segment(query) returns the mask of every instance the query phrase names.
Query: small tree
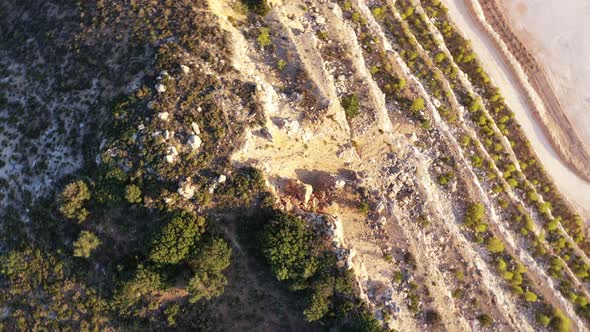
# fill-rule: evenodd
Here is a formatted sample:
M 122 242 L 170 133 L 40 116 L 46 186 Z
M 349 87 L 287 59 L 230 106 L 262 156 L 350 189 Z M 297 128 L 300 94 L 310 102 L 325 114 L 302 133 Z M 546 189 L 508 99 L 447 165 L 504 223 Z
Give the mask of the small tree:
M 493 253 L 499 253 L 504 251 L 504 245 L 501 240 L 498 239 L 494 237 L 492 237 L 487 241 L 487 245 L 486 245 L 488 250 Z
M 125 197 L 128 202 L 133 204 L 134 203 L 140 203 L 142 199 L 141 196 L 142 195 L 141 190 L 137 185 L 127 185 L 125 192 Z
M 101 243 L 100 239 L 94 234 L 88 231 L 82 230 L 80 234 L 78 239 L 74 243 L 74 257 L 80 257 L 87 258 L 91 256 L 92 251 L 98 247 Z
M 189 260 L 189 265 L 192 269 L 194 273 L 193 277 L 190 281 L 187 289 L 191 296 L 190 301 L 193 303 L 203 298 L 208 299 L 222 294 L 224 290 L 224 286 L 227 284 L 227 280 L 223 273 L 229 266 L 231 262 L 231 249 L 223 239 L 219 238 L 205 240 L 194 252 Z
M 175 264 L 183 260 L 189 252 L 195 241 L 204 230 L 205 218 L 197 216 L 189 212 L 184 211 L 175 215 L 170 222 L 163 227 L 160 233 L 154 240 L 152 246 L 149 256 L 153 262 L 167 264 Z
M 410 108 L 410 110 L 414 113 L 421 111 L 425 109 L 425 103 L 424 99 L 419 97 L 419 98 L 414 99 Z
M 349 120 L 354 118 L 360 114 L 360 103 L 358 98 L 354 93 L 343 98 L 341 102 L 344 109 L 345 113 L 346 116 Z
M 83 204 L 90 199 L 91 195 L 87 185 L 84 181 L 78 180 L 67 185 L 62 192 L 59 197 L 60 206 L 59 210 L 67 219 L 76 219 L 79 223 L 85 220 L 89 213 L 87 209 L 83 207 Z
M 306 279 L 316 271 L 317 267 L 317 260 L 312 256 L 312 251 L 315 246 L 315 240 L 312 233 L 307 227 L 305 222 L 299 218 L 283 214 L 280 214 L 271 220 L 263 229 L 261 238 L 262 251 L 278 280 L 289 280 Z

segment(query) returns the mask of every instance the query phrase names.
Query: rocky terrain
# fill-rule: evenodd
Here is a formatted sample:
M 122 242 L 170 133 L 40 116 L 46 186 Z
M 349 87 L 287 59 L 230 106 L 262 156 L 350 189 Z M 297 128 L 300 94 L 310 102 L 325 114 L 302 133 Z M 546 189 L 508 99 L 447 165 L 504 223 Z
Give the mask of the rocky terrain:
M 466 331 L 587 331 L 590 323 L 590 243 L 586 224 L 553 180 L 561 179 L 545 168 L 503 94 L 441 0 L 433 0 L 210 0 L 202 3 L 104 0 L 74 6 L 36 2 L 2 4 L 3 30 L 11 33 L 2 43 L 1 109 L 4 164 L 0 164 L 2 221 L 0 285 L 6 290 L 0 298 L 0 328 L 25 330 L 38 328 L 167 329 L 241 330 Z M 64 271 L 50 271 L 51 282 L 40 285 L 27 276 L 39 250 L 61 262 Z M 74 18 L 79 22 L 66 29 L 56 26 Z M 49 22 L 56 27 L 39 32 L 34 27 Z M 70 285 L 68 296 L 56 297 L 63 285 Z M 85 295 L 94 302 L 82 305 L 74 298 Z M 21 300 L 35 293 L 41 294 L 33 304 Z M 29 22 L 23 32 L 15 22 Z M 44 302 L 64 304 L 61 310 Z

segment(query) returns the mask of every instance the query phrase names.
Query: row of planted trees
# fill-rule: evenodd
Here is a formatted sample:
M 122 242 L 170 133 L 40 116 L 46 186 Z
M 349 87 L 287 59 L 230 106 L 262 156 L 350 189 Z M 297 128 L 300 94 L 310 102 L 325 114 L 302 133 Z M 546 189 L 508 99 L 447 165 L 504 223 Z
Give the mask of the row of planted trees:
M 527 172 L 532 165 L 537 165 L 536 159 L 531 158 L 532 152 L 497 89 L 492 84 L 482 69 L 469 45 L 446 19 L 440 19 L 442 13 L 447 13 L 440 3 L 436 2 L 427 8 L 425 12 L 435 17 L 433 21 L 443 36 L 455 60 L 466 73 L 473 84 L 484 97 L 484 105 L 493 110 L 491 118 L 484 110 L 484 106 L 471 96 L 466 97 L 464 103 L 469 109 L 471 117 L 479 127 L 486 149 L 493 151 L 491 155 L 499 168 L 504 170 L 502 175 L 511 187 L 520 189 L 517 193 L 540 214 L 545 221 L 544 229 L 548 231 L 547 240 L 533 235 L 534 224 L 522 204 L 510 205 L 507 195 L 502 195 L 498 200 L 502 207 L 510 207 L 513 224 L 520 225 L 523 220 L 527 222 L 520 229 L 521 234 L 528 237 L 528 242 L 536 257 L 545 262 L 557 262 L 562 256 L 578 278 L 587 282 L 589 267 L 584 262 L 583 258 L 577 255 L 567 237 L 558 226 L 562 221 L 562 217 L 553 215 L 556 210 L 551 208 L 551 203 L 542 199 L 540 192 L 551 200 L 555 197 L 556 192 L 548 182 L 548 178 L 544 176 L 544 186 L 540 185 L 538 172 Z M 550 274 L 559 280 L 561 285 L 560 290 L 566 297 L 572 301 L 584 317 L 588 316 L 585 296 L 571 284 L 570 278 L 563 270 L 560 276 L 553 267 Z M 409 1 L 398 1 L 398 8 L 412 13 L 408 20 L 416 35 L 429 41 L 435 40 L 427 28 L 426 15 L 414 13 L 414 8 Z M 503 135 L 507 135 L 516 156 L 521 160 L 528 158 L 528 163 L 518 162 L 521 170 L 527 175 L 520 174 L 506 151 L 502 155 L 503 147 L 499 142 L 504 138 L 494 133 L 499 131 Z M 580 217 L 570 215 L 570 222 L 566 224 L 566 230 L 572 234 L 575 242 L 580 243 L 583 239 Z M 434 59 L 440 58 L 441 48 L 427 49 Z M 548 242 L 552 246 L 554 254 L 548 253 L 543 245 Z M 503 190 L 496 186 L 495 192 L 501 195 Z M 517 135 L 508 136 L 516 127 Z M 459 96 L 463 91 L 459 88 L 455 91 Z M 454 82 L 456 77 L 447 77 Z M 454 42 L 454 47 L 448 45 Z M 427 42 L 422 44 L 431 45 Z M 559 197 L 559 202 L 563 202 Z
M 451 125 L 456 125 L 457 114 L 451 105 L 449 92 L 444 88 L 443 75 L 450 78 L 450 88 L 460 88 L 457 77 L 458 71 L 442 52 L 435 53 L 432 62 L 426 61 L 420 55 L 421 51 L 417 47 L 418 43 L 409 30 L 390 13 L 386 6 L 376 6 L 371 10 L 376 19 L 386 28 L 384 32 L 395 40 L 394 47 L 416 77 L 421 80 L 426 89 L 442 103 L 437 108 L 442 117 Z M 496 176 L 494 169 L 494 161 L 486 156 L 483 149 L 470 134 L 455 126 L 454 128 L 461 138 L 461 144 L 469 159 L 478 168 L 485 168 L 493 180 Z M 486 243 L 487 239 L 491 239 L 487 249 L 497 249 L 499 239 L 482 235 L 488 232 L 486 224 L 478 224 L 471 229 L 474 233 L 474 241 L 481 243 Z M 530 230 L 534 228 L 530 219 L 523 216 L 524 210 L 519 208 L 518 213 L 514 213 L 517 225 L 521 224 L 522 233 L 534 235 Z M 521 273 L 516 277 L 517 287 L 511 287 L 515 293 L 522 295 L 525 301 L 534 302 L 542 301 L 531 291 L 525 291 L 519 285 Z M 369 33 L 367 28 L 363 26 L 362 21 L 358 18 L 357 22 L 363 32 L 360 36 L 369 40 L 373 40 Z M 508 167 L 504 183 L 514 186 L 511 176 L 514 171 L 513 167 Z M 541 310 L 540 318 L 546 323 L 545 317 L 551 316 L 554 312 L 546 307 Z M 510 280 L 515 272 L 498 269 L 504 279 Z M 405 8 L 401 17 L 406 19 L 414 14 L 414 8 Z M 504 192 L 503 183 L 498 181 L 492 188 L 497 192 Z M 381 77 L 383 70 L 374 74 L 381 87 L 385 86 Z M 543 246 L 540 239 L 534 238 L 533 242 L 539 250 L 543 252 Z M 474 100 L 470 100 L 469 107 L 473 112 L 478 110 Z M 354 11 L 348 2 L 342 2 L 343 8 L 349 11 Z M 440 72 L 433 73 L 433 63 L 439 64 Z M 496 155 L 501 152 L 499 141 L 495 142 Z M 434 51 L 436 45 L 433 40 L 426 46 Z M 508 208 L 509 199 L 500 202 L 501 206 Z M 484 127 L 490 119 L 484 118 L 480 121 Z M 462 96 L 468 96 L 464 90 L 460 90 Z M 423 32 L 423 36 L 430 36 L 430 33 Z M 378 67 L 388 69 L 387 65 Z M 508 260 L 515 260 L 508 255 Z M 486 131 L 490 136 L 491 129 Z M 490 143 L 486 142 L 486 146 L 490 147 Z M 564 317 L 559 314 L 555 317 Z M 383 91 L 387 94 L 387 89 Z M 354 16 L 353 12 L 350 17 Z

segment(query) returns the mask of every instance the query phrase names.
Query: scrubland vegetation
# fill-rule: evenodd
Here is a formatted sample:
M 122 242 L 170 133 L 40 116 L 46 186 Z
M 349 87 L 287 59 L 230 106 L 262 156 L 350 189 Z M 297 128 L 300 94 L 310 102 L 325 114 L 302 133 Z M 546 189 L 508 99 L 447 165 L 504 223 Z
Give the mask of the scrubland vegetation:
M 115 90 L 96 114 L 87 115 L 96 125 L 87 135 L 95 135 L 87 149 L 83 168 L 57 184 L 57 191 L 46 195 L 30 205 L 30 222 L 22 222 L 16 206 L 7 209 L 2 221 L 4 251 L 0 259 L 0 296 L 6 315 L 0 322 L 0 328 L 8 330 L 167 329 L 206 329 L 227 327 L 231 322 L 213 322 L 216 313 L 207 308 L 228 305 L 227 300 L 216 300 L 228 286 L 228 273 L 237 263 L 233 261 L 238 243 L 229 243 L 227 227 L 220 223 L 221 215 L 242 220 L 240 228 L 245 235 L 255 231 L 258 241 L 249 252 L 265 270 L 296 294 L 284 295 L 306 303 L 300 312 L 307 321 L 374 331 L 381 329 L 357 297 L 357 290 L 351 276 L 331 251 L 329 239 L 321 238 L 302 219 L 271 209 L 261 173 L 253 168 L 234 169 L 229 163 L 229 155 L 239 147 L 244 130 L 249 126 L 260 124 L 262 114 L 255 98 L 255 85 L 241 80 L 230 68 L 224 35 L 211 15 L 194 15 L 194 11 L 206 11 L 205 5 L 184 1 L 165 4 L 147 0 L 138 2 L 97 1 L 66 8 L 79 23 L 79 27 L 70 27 L 65 56 L 75 55 L 100 77 L 107 80 L 130 79 L 128 75 L 117 75 L 99 60 L 108 60 L 141 75 L 130 91 L 111 86 Z M 270 8 L 265 1 L 243 1 L 253 15 L 265 15 Z M 51 20 L 46 11 L 28 24 L 44 25 L 43 19 Z M 261 30 L 258 40 L 262 47 L 268 44 L 268 30 Z M 3 43 L 23 38 L 15 27 Z M 37 37 L 39 42 L 53 37 L 49 34 Z M 22 4 L 9 10 L 24 10 L 27 5 Z M 229 111 L 238 106 L 241 112 Z

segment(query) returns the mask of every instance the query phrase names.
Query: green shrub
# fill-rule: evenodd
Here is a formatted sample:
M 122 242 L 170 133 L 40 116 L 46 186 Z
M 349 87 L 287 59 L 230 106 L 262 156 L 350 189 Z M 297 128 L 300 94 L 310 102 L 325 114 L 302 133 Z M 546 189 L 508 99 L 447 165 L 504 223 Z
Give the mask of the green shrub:
M 538 314 L 537 317 L 537 321 L 539 324 L 540 325 L 544 327 L 548 327 L 551 321 L 550 317 L 547 316 L 543 314 Z
M 346 117 L 350 120 L 354 118 L 360 114 L 360 103 L 358 98 L 355 94 L 351 94 L 342 98 L 341 103 L 344 109 Z
M 250 10 L 259 15 L 265 16 L 270 10 L 270 6 L 268 5 L 267 0 L 241 0 L 247 7 Z
M 480 324 L 484 327 L 490 327 L 493 323 L 493 319 L 490 315 L 486 314 L 481 314 L 477 316 L 477 318 Z
M 410 110 L 414 113 L 421 111 L 425 109 L 425 103 L 424 99 L 419 97 L 419 98 L 414 99 L 410 108 Z
M 150 258 L 153 262 L 167 264 L 175 264 L 185 259 L 196 240 L 204 230 L 205 220 L 203 217 L 197 216 L 189 212 L 183 211 L 174 216 L 169 223 L 166 224 L 154 240 L 149 255 Z
M 492 237 L 487 241 L 486 246 L 489 251 L 493 253 L 499 253 L 504 251 L 504 245 L 501 240 L 498 239 L 494 237 Z
M 59 201 L 60 205 L 59 210 L 67 219 L 76 219 L 79 223 L 85 220 L 89 213 L 87 209 L 83 207 L 84 203 L 90 200 L 91 195 L 87 185 L 84 181 L 78 180 L 67 185 L 59 196 Z
M 273 43 L 272 42 L 270 35 L 270 29 L 266 27 L 261 27 L 259 30 L 259 34 L 257 38 L 257 41 L 260 46 L 264 48 L 265 47 L 269 46 Z
M 536 302 L 538 300 L 538 296 L 533 292 L 529 291 L 526 291 L 524 295 L 527 302 Z
M 91 254 L 101 243 L 100 239 L 95 235 L 91 232 L 84 230 L 82 230 L 78 238 L 74 243 L 74 256 L 77 257 L 89 258 Z
M 128 202 L 133 204 L 134 203 L 140 203 L 142 199 L 141 196 L 141 190 L 138 186 L 134 185 L 128 185 L 126 188 L 125 193 L 125 197 Z

